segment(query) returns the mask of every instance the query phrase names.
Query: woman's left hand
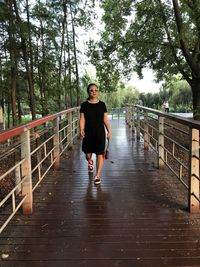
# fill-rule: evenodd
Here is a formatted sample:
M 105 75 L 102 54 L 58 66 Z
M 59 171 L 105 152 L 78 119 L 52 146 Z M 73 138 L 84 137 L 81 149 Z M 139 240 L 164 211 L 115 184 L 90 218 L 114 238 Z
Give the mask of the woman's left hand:
M 111 138 L 111 132 L 107 132 L 107 139 L 110 140 Z

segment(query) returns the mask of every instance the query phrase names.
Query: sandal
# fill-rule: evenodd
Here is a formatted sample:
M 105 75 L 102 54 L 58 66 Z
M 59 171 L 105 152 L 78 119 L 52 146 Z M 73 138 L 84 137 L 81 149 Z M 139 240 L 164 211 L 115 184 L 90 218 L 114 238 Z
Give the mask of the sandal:
M 100 177 L 96 176 L 95 176 L 94 180 L 94 184 L 97 185 L 101 183 L 101 181 Z
M 93 164 L 94 166 L 93 161 L 91 158 L 88 162 L 88 171 L 91 173 L 95 172 L 94 171 L 94 167 Z

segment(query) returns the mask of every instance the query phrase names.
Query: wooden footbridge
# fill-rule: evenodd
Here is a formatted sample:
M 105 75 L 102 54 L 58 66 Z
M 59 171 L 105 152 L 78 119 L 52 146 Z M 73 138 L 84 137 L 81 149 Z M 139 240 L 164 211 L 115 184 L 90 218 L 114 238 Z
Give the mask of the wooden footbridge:
M 18 180 L 10 191 L 1 202 L 0 267 L 38 267 L 42 266 L 73 267 L 110 267 L 114 266 L 127 267 L 196 266 L 200 266 L 200 216 L 196 202 L 198 188 L 194 190 L 191 182 L 186 181 L 184 174 L 190 171 L 197 178 L 198 166 L 191 166 L 184 171 L 185 163 L 180 160 L 175 152 L 179 142 L 173 141 L 172 147 L 163 145 L 163 140 L 173 138 L 166 135 L 160 136 L 165 129 L 170 127 L 175 128 L 171 124 L 161 125 L 162 117 L 169 119 L 170 115 L 155 113 L 151 118 L 151 125 L 145 126 L 146 114 L 133 117 L 132 108 L 127 110 L 126 123 L 124 119 L 111 119 L 112 139 L 110 147 L 109 159 L 105 161 L 101 185 L 95 186 L 91 177 L 88 173 L 86 161 L 81 151 L 80 140 L 76 138 L 77 134 L 77 116 L 61 114 L 49 119 L 57 121 L 51 123 L 46 119 L 41 123 L 50 129 L 44 134 L 43 143 L 41 139 L 43 128 L 35 128 L 36 124 L 10 132 L 8 137 L 12 140 L 13 136 L 20 135 L 21 145 L 17 138 L 15 157 L 22 155 L 21 159 L 15 163 L 15 168 L 9 166 L 7 174 L 2 174 L 1 180 L 9 179 L 14 172 Z M 196 154 L 191 156 L 191 149 L 187 147 L 192 160 L 198 160 L 198 152 L 194 145 L 198 143 L 196 138 L 192 151 Z M 176 159 L 179 165 L 179 169 L 170 165 L 172 156 Z M 158 169 L 159 164 L 163 167 L 163 163 L 169 167 L 170 171 L 165 168 Z M 145 138 L 139 139 L 139 126 Z M 2 132 L 0 139 L 5 144 L 5 137 Z M 157 127 L 154 123 L 157 114 L 159 118 Z M 153 151 L 150 145 L 151 138 L 152 144 L 159 156 Z M 178 127 L 181 133 L 186 134 L 185 129 Z M 59 145 L 55 150 L 53 144 L 59 141 Z M 31 160 L 26 158 L 28 151 L 31 155 Z M 45 173 L 49 166 L 56 167 Z M 189 135 L 194 143 L 194 133 Z M 26 146 L 29 140 L 33 140 L 30 146 Z M 195 207 L 195 214 L 193 211 L 190 205 Z M 10 157 L 5 150 L 4 156 Z M 62 120 L 68 118 L 65 125 Z M 140 107 L 137 112 L 144 112 Z M 156 131 L 159 135 L 156 142 Z M 40 148 L 41 152 L 34 157 Z M 51 135 L 51 129 L 56 130 Z M 69 149 L 72 144 L 73 136 L 73 148 Z

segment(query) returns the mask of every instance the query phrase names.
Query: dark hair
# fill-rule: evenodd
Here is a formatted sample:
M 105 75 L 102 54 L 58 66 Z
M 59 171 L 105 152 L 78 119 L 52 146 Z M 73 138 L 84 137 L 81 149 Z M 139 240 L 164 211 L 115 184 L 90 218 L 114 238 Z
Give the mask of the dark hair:
M 87 87 L 87 93 L 89 93 L 89 90 L 91 86 L 96 86 L 98 88 L 97 84 L 93 83 L 90 83 Z

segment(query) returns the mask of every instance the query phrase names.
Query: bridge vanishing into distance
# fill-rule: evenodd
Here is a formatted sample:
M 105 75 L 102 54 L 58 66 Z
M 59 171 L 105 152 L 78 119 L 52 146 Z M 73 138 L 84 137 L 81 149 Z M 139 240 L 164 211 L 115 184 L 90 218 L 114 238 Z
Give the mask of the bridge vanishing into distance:
M 99 186 L 94 185 L 92 177 L 88 174 L 87 165 L 84 155 L 81 151 L 81 142 L 78 136 L 78 108 L 71 109 L 54 115 L 49 116 L 11 130 L 0 133 L 1 151 L 0 165 L 6 170 L 1 170 L 0 176 L 1 188 L 4 188 L 5 181 L 9 181 L 10 189 L 1 191 L 0 208 L 0 267 L 47 266 L 90 267 L 131 267 L 191 266 L 195 267 L 200 266 L 200 225 L 199 202 L 199 135 L 200 123 L 185 119 L 142 107 L 127 106 L 126 117 L 111 115 L 112 138 L 109 150 L 109 159 L 105 160 L 102 176 L 102 182 Z

